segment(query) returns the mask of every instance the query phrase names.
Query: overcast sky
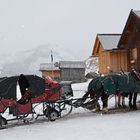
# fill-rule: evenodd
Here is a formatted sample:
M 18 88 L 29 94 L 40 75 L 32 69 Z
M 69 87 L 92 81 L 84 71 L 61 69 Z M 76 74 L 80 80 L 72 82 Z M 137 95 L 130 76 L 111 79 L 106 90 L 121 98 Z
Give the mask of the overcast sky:
M 95 39 L 96 33 L 121 33 L 123 29 L 131 9 L 140 10 L 140 0 L 0 0 L 0 54 L 5 53 L 12 53 L 29 49 L 40 45 L 51 44 L 56 44 L 61 47 L 74 49 L 72 51 L 79 51 L 86 57 L 90 56 Z

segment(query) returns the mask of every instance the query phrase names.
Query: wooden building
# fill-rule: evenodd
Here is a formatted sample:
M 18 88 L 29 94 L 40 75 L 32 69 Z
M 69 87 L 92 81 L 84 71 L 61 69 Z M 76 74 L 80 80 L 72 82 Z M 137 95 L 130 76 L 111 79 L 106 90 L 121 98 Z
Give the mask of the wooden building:
M 81 61 L 60 61 L 59 63 L 59 67 L 61 71 L 61 80 L 64 81 L 70 81 L 77 82 L 81 82 L 85 81 L 85 62 Z
M 96 38 L 92 53 L 92 56 L 98 56 L 99 58 L 99 73 L 102 74 L 106 74 L 112 72 L 118 73 L 119 72 L 122 70 L 128 72 L 126 71 L 130 71 L 132 65 L 133 66 L 137 67 L 140 70 L 140 26 L 140 11 L 135 11 L 131 10 L 122 34 L 98 34 Z
M 60 62 L 56 64 L 52 63 L 46 63 L 40 64 L 40 70 L 42 73 L 42 77 L 44 78 L 48 76 L 49 76 L 58 81 L 68 81 L 77 82 L 81 82 L 85 81 L 86 77 L 85 79 L 85 62 L 81 61 L 60 61 Z
M 96 38 L 92 53 L 92 56 L 98 56 L 99 58 L 99 73 L 102 74 L 106 74 L 111 72 L 115 73 L 121 71 L 122 68 L 125 72 L 127 69 L 127 63 L 126 65 L 124 64 L 127 59 L 127 51 L 125 50 L 118 50 L 117 47 L 119 40 L 121 36 L 121 34 L 98 34 Z
M 134 66 L 140 70 L 140 11 L 135 11 L 131 10 L 127 21 L 125 26 L 121 37 L 118 45 L 118 49 L 125 50 L 127 50 L 128 58 L 127 64 L 129 67 L 128 71 L 129 70 L 130 70 L 132 66 Z
M 42 63 L 44 64 L 40 64 L 40 70 L 42 73 L 42 77 L 45 78 L 48 76 L 49 76 L 58 81 L 60 81 L 61 77 L 60 79 L 60 74 L 61 72 L 58 66 L 57 66 L 53 63 Z

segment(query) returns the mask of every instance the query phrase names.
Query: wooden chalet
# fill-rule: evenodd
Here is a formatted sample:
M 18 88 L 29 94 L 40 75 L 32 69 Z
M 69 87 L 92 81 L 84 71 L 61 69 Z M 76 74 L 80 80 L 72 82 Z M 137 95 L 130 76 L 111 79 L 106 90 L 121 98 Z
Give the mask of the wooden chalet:
M 46 63 L 40 64 L 40 70 L 42 73 L 42 77 L 45 78 L 48 76 L 49 76 L 58 81 L 68 81 L 77 82 L 81 82 L 85 81 L 86 77 L 85 79 L 85 62 L 81 61 L 61 61 L 58 63 Z
M 111 72 L 116 73 L 120 72 L 122 70 L 128 72 L 126 71 L 130 71 L 132 65 L 133 66 L 137 67 L 140 71 L 140 56 L 137 54 L 140 54 L 140 11 L 135 11 L 131 10 L 127 21 L 123 31 L 122 34 L 98 34 L 96 38 L 92 53 L 92 56 L 98 56 L 99 58 L 99 73 L 102 74 L 106 74 Z
M 128 66 L 128 71 L 130 70 L 132 66 L 134 66 L 140 70 L 140 54 L 139 56 L 140 52 L 140 11 L 135 11 L 131 10 L 127 21 L 123 31 L 122 35 L 118 44 L 118 49 L 125 50 L 127 50 L 127 56 L 128 54 L 127 60 L 128 58 L 127 64 L 129 67 Z
M 115 73 L 120 71 L 122 68 L 125 72 L 127 69 L 127 65 L 124 65 L 125 61 L 127 61 L 127 51 L 125 50 L 118 50 L 117 47 L 119 40 L 121 36 L 121 34 L 98 34 L 96 38 L 92 54 L 92 56 L 98 56 L 99 58 L 99 73 L 102 74 L 106 74 L 111 72 Z

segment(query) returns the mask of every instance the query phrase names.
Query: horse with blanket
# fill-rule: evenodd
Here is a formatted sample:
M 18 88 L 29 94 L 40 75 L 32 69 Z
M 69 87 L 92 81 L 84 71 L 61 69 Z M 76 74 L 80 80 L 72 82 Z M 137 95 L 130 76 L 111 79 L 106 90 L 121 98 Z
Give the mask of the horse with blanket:
M 128 96 L 129 94 L 129 105 L 130 109 L 137 109 L 136 101 L 137 99 L 137 94 L 140 93 L 140 76 L 139 72 L 135 69 L 132 69 L 132 71 L 126 75 L 127 74 L 121 75 L 109 75 L 102 77 L 101 76 L 94 79 L 90 82 L 88 86 L 88 90 L 86 94 L 83 96 L 84 98 L 89 96 L 95 99 L 94 102 L 94 106 L 98 104 L 98 101 L 100 96 L 103 104 L 103 109 L 107 108 L 108 106 L 108 97 L 111 95 L 117 95 L 115 94 L 120 93 L 124 95 L 122 96 Z

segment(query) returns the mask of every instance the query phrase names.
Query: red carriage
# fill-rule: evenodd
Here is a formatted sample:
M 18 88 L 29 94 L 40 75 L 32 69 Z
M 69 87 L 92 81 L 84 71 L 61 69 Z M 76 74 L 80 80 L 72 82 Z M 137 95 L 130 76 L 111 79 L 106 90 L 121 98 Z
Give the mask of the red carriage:
M 3 126 L 7 124 L 8 121 L 17 120 L 24 120 L 22 121 L 27 122 L 30 120 L 36 119 L 40 116 L 46 116 L 49 120 L 53 121 L 57 118 L 62 116 L 62 112 L 67 110 L 66 107 L 67 101 L 64 99 L 62 99 L 63 95 L 62 97 L 61 85 L 57 82 L 48 77 L 47 79 L 44 79 L 35 75 L 29 75 L 25 76 L 21 74 L 20 76 L 6 77 L 0 79 L 0 127 L 3 128 Z M 17 96 L 17 83 L 19 83 L 20 90 L 22 95 L 20 99 L 18 101 Z M 42 112 L 41 114 L 37 114 L 35 108 L 40 104 L 42 104 Z M 3 117 L 3 116 L 6 111 L 7 112 L 14 117 L 7 119 Z M 69 109 L 67 113 L 71 111 L 72 107 L 69 107 Z M 32 116 L 28 118 L 29 114 L 30 115 Z

